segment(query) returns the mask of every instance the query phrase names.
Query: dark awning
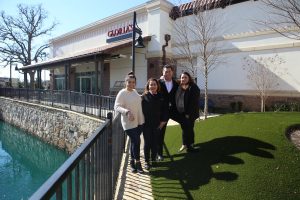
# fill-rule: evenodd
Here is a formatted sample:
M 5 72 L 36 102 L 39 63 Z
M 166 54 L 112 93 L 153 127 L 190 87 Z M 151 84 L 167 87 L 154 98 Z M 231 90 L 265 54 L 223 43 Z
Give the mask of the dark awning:
M 124 40 L 105 45 L 105 46 L 90 49 L 74 53 L 69 55 L 58 57 L 52 58 L 35 64 L 29 65 L 21 68 L 19 69 L 25 71 L 40 68 L 44 69 L 59 65 L 59 64 L 63 64 L 67 62 L 71 62 L 73 61 L 93 59 L 94 56 L 99 55 L 104 57 L 111 54 L 115 51 L 122 48 L 128 47 L 132 45 L 132 39 L 128 39 Z M 151 40 L 151 36 L 147 36 L 142 38 L 146 41 L 150 41 Z

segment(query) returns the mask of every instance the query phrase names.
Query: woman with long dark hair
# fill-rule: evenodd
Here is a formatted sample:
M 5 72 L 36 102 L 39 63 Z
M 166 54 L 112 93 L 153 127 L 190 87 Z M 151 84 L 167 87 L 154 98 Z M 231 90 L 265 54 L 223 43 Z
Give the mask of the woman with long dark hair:
M 148 171 L 155 160 L 156 162 L 158 150 L 158 138 L 161 130 L 166 123 L 168 119 L 168 105 L 164 105 L 165 102 L 161 93 L 160 92 L 160 88 L 158 80 L 151 77 L 147 82 L 144 93 L 142 96 L 142 108 L 145 119 L 145 123 L 143 127 L 144 145 L 145 167 Z M 151 154 L 151 159 L 152 163 L 150 165 L 150 152 Z
M 177 90 L 175 95 L 176 107 L 179 114 L 179 119 L 182 130 L 182 145 L 178 152 L 180 152 L 186 149 L 189 153 L 195 151 L 193 147 L 194 141 L 194 125 L 195 121 L 199 116 L 199 109 L 200 90 L 198 86 L 194 82 L 191 76 L 188 72 L 183 72 L 180 77 L 180 84 Z

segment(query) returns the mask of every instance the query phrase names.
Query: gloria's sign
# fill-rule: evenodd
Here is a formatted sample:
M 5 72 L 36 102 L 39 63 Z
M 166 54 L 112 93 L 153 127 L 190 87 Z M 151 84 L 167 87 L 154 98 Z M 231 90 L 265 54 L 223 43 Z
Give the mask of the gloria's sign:
M 109 43 L 125 39 L 132 37 L 133 25 L 131 24 L 128 25 L 123 27 L 108 31 L 107 33 L 108 39 L 107 38 L 106 42 Z
M 108 31 L 107 34 L 107 35 L 109 38 L 114 37 L 115 37 L 128 33 L 132 32 L 133 28 L 132 24 L 128 25 L 123 27 Z

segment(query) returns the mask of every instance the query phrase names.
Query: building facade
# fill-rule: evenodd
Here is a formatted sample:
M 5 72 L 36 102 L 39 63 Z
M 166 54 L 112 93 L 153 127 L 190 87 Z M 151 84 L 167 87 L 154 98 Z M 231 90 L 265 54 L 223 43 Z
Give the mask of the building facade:
M 178 33 L 175 28 L 182 20 L 193 21 L 192 3 L 183 4 L 178 7 L 165 0 L 153 0 L 101 20 L 55 38 L 50 41 L 51 51 L 51 58 L 43 62 L 27 66 L 22 69 L 25 73 L 24 80 L 27 81 L 27 75 L 37 70 L 38 80 L 41 80 L 41 70 L 50 70 L 51 88 L 59 90 L 64 89 L 106 95 L 115 95 L 123 81 L 126 74 L 132 70 L 132 44 L 133 12 L 137 13 L 137 25 L 141 29 L 144 40 L 145 48 L 135 49 L 135 73 L 137 77 L 137 87 L 141 91 L 149 77 L 159 78 L 161 74 L 161 67 L 164 62 L 176 63 L 177 76 L 188 68 L 185 58 L 180 52 L 180 48 L 186 45 L 176 39 Z M 300 97 L 300 83 L 297 78 L 300 74 L 300 69 L 297 65 L 300 55 L 300 41 L 288 39 L 274 32 L 258 26 L 253 21 L 267 19 L 267 15 L 261 2 L 252 0 L 248 1 L 222 1 L 219 7 L 205 11 L 218 17 L 219 25 L 214 38 L 219 47 L 218 52 L 221 52 L 221 57 L 224 61 L 208 74 L 208 90 L 210 99 L 219 107 L 228 107 L 230 103 L 239 101 L 243 103 L 245 108 L 252 110 L 259 110 L 260 102 L 257 91 L 249 79 L 245 65 L 245 59 L 252 60 L 276 56 L 285 61 L 280 64 L 280 68 L 285 69 L 285 73 L 277 73 L 279 85 L 272 90 L 268 105 L 271 105 L 276 102 L 299 101 Z M 188 41 L 191 45 L 195 77 L 203 93 L 204 81 L 202 70 L 203 62 L 199 56 L 198 50 L 202 43 L 196 38 L 191 36 Z M 174 10 L 186 13 L 174 17 Z M 205 4 L 212 1 L 199 1 Z

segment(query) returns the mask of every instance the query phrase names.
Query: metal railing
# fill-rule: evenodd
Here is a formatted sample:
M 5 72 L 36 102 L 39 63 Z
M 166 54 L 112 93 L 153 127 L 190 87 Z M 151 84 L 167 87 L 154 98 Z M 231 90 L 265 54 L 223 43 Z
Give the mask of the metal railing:
M 58 107 L 71 110 L 82 113 L 89 114 L 97 116 L 101 118 L 106 118 L 107 112 L 114 112 L 113 109 L 114 105 L 115 97 L 83 93 L 65 90 L 43 90 L 39 89 L 17 88 L 0 88 L 0 96 L 3 96 L 18 99 L 25 101 L 47 105 L 54 107 Z
M 122 156 L 125 145 L 125 135 L 122 129 L 119 113 L 112 121 L 112 113 L 109 113 L 105 122 L 96 130 L 94 132 L 91 137 L 87 139 L 85 143 L 81 145 L 53 175 L 30 197 L 31 200 L 44 199 L 49 199 L 54 197 L 58 200 L 63 199 L 109 199 L 113 199 L 116 184 Z

